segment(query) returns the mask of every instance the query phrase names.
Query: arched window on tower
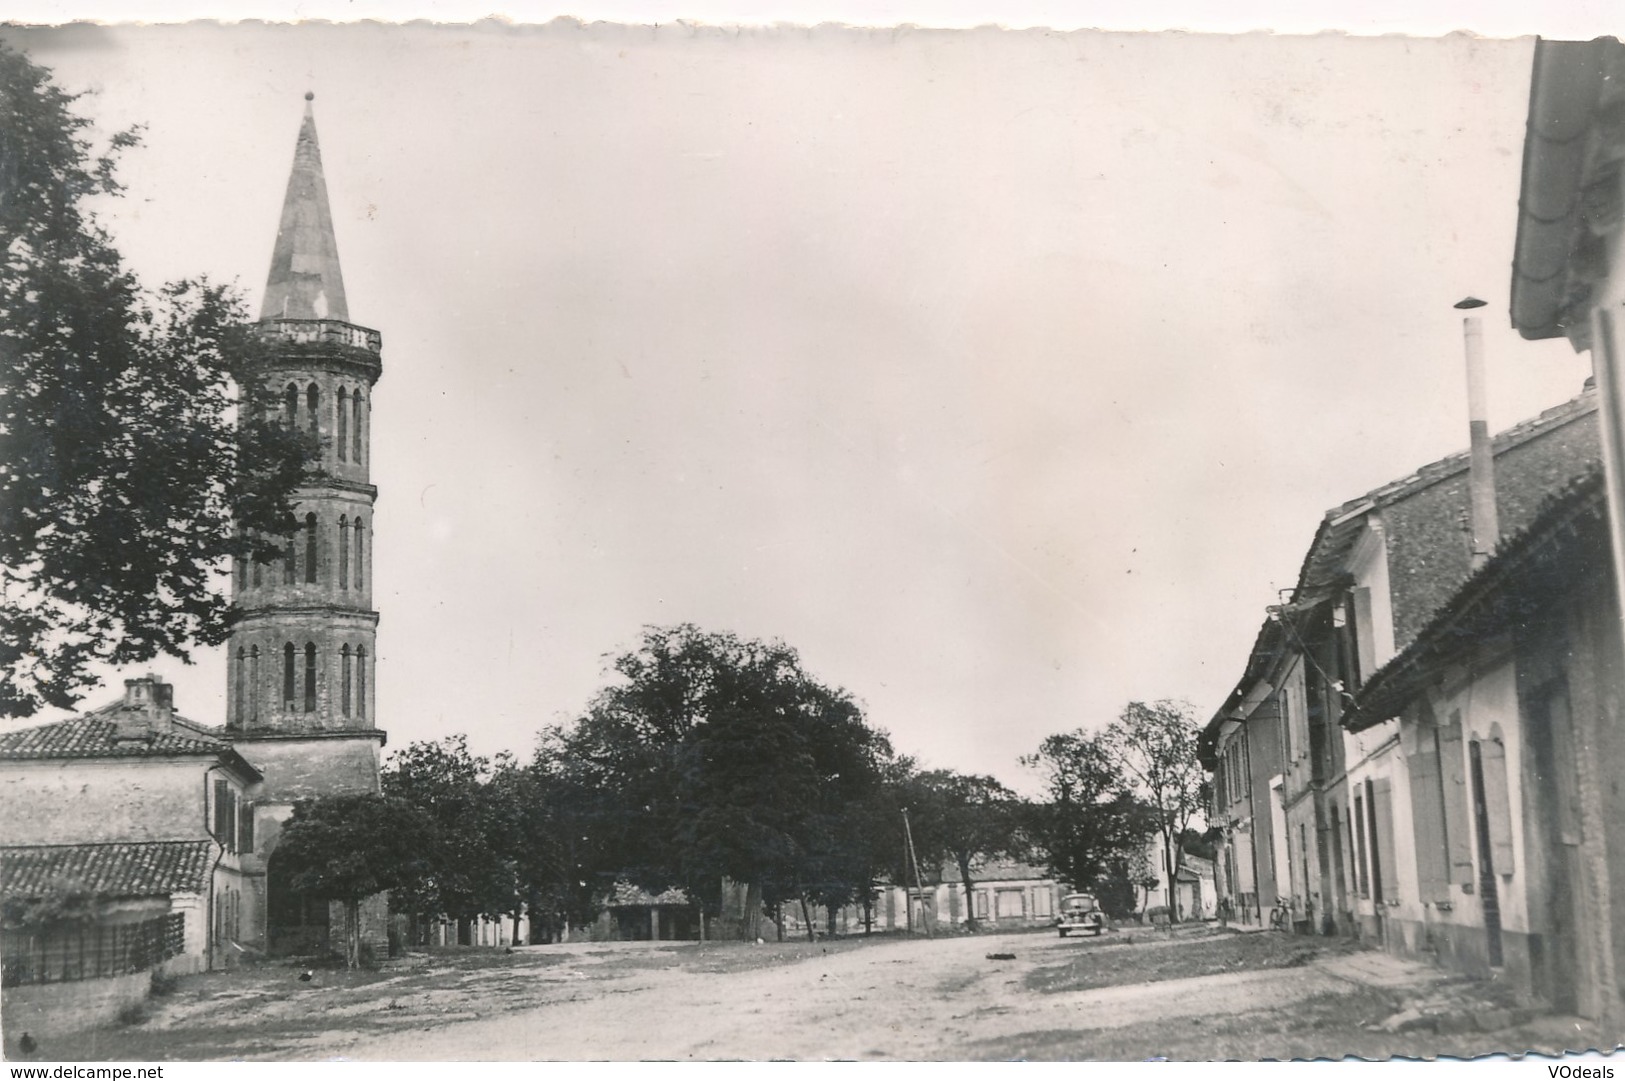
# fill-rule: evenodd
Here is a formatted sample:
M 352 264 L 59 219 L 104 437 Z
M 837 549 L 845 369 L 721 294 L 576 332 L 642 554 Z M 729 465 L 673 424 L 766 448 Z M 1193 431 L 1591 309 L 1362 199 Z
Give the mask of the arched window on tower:
M 290 712 L 294 706 L 296 679 L 296 653 L 295 646 L 290 642 L 285 644 L 284 653 L 283 688 L 283 709 Z
M 317 384 L 313 382 L 307 388 L 307 401 L 309 417 L 309 432 L 314 437 L 319 437 L 320 433 L 319 416 L 320 396 Z
M 357 679 L 356 690 L 356 715 L 363 718 L 367 716 L 366 708 L 367 694 L 367 654 L 364 646 L 358 646 L 356 652 Z
M 295 384 L 290 382 L 286 387 L 284 393 L 283 425 L 290 430 L 296 429 L 297 423 L 298 397 L 298 390 Z
M 354 462 L 359 465 L 363 463 L 363 424 L 364 402 L 362 392 L 358 386 L 353 395 L 352 456 Z
M 351 711 L 352 663 L 352 657 L 350 648 L 347 644 L 341 647 L 341 690 L 340 703 L 343 716 L 348 717 Z
M 348 589 L 350 559 L 349 552 L 349 524 L 347 516 L 341 515 L 339 522 L 339 543 L 338 547 L 339 555 L 338 586 L 342 589 Z
M 358 515 L 354 524 L 355 544 L 354 575 L 355 587 L 360 590 L 363 586 L 363 569 L 365 557 L 364 523 Z
M 247 652 L 245 648 L 240 646 L 237 652 L 234 686 L 235 705 L 234 720 L 239 726 L 243 723 L 246 713 L 245 691 Z
M 305 523 L 305 542 L 306 552 L 305 583 L 317 583 L 317 572 L 318 528 L 316 515 L 312 512 L 306 514 Z
M 342 462 L 347 460 L 348 454 L 348 442 L 349 420 L 348 411 L 350 407 L 349 397 L 345 388 L 340 387 L 337 393 L 336 404 L 336 447 L 338 460 Z
M 260 659 L 259 647 L 255 645 L 249 648 L 249 721 L 258 721 L 258 705 L 261 688 L 259 663 Z
M 312 643 L 307 643 L 304 650 L 305 660 L 304 699 L 304 712 L 313 713 L 316 709 L 316 646 Z
M 296 538 L 291 534 L 286 540 L 286 544 L 284 556 L 284 585 L 293 585 L 296 580 Z

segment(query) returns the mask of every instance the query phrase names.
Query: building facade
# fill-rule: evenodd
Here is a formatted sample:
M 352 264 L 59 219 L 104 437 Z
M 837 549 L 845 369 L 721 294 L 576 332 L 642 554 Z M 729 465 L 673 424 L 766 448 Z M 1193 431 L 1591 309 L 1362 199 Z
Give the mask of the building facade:
M 186 973 L 232 964 L 263 917 L 253 864 L 255 808 L 263 778 L 218 732 L 175 713 L 170 686 L 150 676 L 127 681 L 123 698 L 78 717 L 0 735 L 0 820 L 6 823 L 6 845 L 0 848 L 0 897 L 6 904 L 2 1006 L 6 1030 L 42 1034 L 111 1019 L 120 1008 L 144 996 L 153 972 Z

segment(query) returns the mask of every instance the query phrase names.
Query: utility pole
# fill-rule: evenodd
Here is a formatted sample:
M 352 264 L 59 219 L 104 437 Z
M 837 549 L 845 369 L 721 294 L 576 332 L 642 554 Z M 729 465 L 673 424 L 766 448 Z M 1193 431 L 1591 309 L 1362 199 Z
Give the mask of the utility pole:
M 928 938 L 932 937 L 931 925 L 925 914 L 925 901 L 923 889 L 923 883 L 913 843 L 910 823 L 907 808 L 903 807 L 902 811 L 909 862 L 913 869 L 915 878 L 916 889 L 921 901 L 921 921 Z M 911 902 L 909 907 L 911 920 L 913 907 Z

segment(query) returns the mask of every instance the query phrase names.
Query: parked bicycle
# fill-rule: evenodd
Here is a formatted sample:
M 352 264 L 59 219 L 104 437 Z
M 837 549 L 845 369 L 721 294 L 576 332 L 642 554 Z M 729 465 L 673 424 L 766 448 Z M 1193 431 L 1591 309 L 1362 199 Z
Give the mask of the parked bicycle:
M 1278 898 L 1270 916 L 1270 926 L 1272 930 L 1291 930 L 1291 911 L 1288 901 L 1284 898 Z

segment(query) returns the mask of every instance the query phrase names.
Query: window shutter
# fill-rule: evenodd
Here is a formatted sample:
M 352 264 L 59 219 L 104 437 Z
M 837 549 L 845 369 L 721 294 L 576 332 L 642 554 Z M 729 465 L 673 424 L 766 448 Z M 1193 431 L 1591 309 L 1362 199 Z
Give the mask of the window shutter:
M 212 831 L 215 839 L 224 845 L 229 831 L 226 815 L 229 792 L 229 786 L 227 782 L 217 778 L 213 784 L 213 798 Z
M 1356 850 L 1358 890 L 1361 897 L 1370 897 L 1369 874 L 1367 855 L 1367 826 L 1366 803 L 1363 796 L 1357 795 L 1353 801 L 1353 824 L 1356 836 Z
M 1385 777 L 1372 781 L 1372 792 L 1376 837 L 1375 849 L 1380 878 L 1380 899 L 1384 901 L 1398 900 L 1399 896 L 1396 869 L 1390 787 L 1390 782 Z
M 1449 873 L 1444 836 L 1438 757 L 1431 726 L 1425 726 L 1421 732 L 1420 750 L 1407 758 L 1414 828 L 1416 837 L 1416 862 L 1421 899 L 1430 902 L 1448 900 Z
M 1361 686 L 1375 670 L 1376 664 L 1370 588 L 1361 586 L 1352 590 L 1353 608 L 1352 614 L 1357 657 L 1356 662 L 1358 678 Z
M 1474 866 L 1471 848 L 1471 831 L 1469 821 L 1469 795 L 1466 778 L 1465 751 L 1462 735 L 1460 711 L 1451 711 L 1449 724 L 1438 731 L 1439 763 L 1446 846 L 1450 870 L 1449 881 L 1470 886 L 1474 880 Z
M 255 847 L 253 803 L 244 800 L 239 806 L 239 834 L 240 850 L 247 852 L 253 852 Z
M 1491 843 L 1493 867 L 1496 873 L 1506 875 L 1514 872 L 1514 860 L 1511 836 L 1511 822 L 1505 749 L 1498 724 L 1492 727 L 1490 740 L 1480 742 L 1480 762 L 1484 786 L 1484 795 Z

